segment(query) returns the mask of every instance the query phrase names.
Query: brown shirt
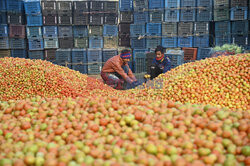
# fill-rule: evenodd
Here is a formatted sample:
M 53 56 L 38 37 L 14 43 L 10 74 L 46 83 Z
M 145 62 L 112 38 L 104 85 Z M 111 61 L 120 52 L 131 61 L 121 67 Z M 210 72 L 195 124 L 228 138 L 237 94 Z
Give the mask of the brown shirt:
M 126 80 L 127 78 L 128 77 L 132 79 L 135 78 L 135 77 L 132 72 L 127 63 L 124 63 L 121 57 L 119 56 L 121 55 L 117 55 L 113 57 L 108 60 L 104 65 L 102 69 L 102 72 L 107 73 L 117 72 L 119 74 Z M 123 65 L 126 65 L 129 69 L 129 71 L 127 75 L 122 68 Z

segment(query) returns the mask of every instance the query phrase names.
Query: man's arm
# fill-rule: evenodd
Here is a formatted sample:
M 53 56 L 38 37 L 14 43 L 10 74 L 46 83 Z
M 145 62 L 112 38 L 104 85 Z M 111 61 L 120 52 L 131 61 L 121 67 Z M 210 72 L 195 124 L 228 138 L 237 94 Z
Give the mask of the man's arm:
M 124 71 L 121 66 L 117 63 L 113 62 L 113 68 L 115 71 L 116 72 L 121 75 L 123 79 L 130 83 L 134 82 L 133 81 Z
M 167 57 L 166 56 L 164 66 L 163 73 L 165 73 L 171 69 L 171 62 L 169 58 Z

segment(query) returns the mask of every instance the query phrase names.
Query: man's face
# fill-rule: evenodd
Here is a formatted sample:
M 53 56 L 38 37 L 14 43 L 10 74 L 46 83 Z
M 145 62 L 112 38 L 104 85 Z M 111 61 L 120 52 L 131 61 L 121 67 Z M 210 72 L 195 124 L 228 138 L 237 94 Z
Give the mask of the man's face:
M 156 54 L 157 59 L 158 58 L 162 57 L 162 55 L 161 51 L 157 51 Z
M 124 64 L 125 63 L 127 63 L 131 60 L 129 59 L 123 59 Z

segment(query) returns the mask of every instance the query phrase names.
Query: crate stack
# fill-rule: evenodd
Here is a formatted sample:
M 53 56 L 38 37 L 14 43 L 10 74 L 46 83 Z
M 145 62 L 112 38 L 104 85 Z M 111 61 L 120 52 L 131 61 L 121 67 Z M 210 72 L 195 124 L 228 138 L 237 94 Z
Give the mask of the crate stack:
M 27 22 L 26 31 L 28 43 L 28 58 L 33 59 L 44 59 L 43 51 L 44 47 L 44 43 L 42 33 L 42 24 L 43 26 L 42 20 L 42 16 L 40 0 L 25 0 L 24 3 L 24 5 L 26 17 Z

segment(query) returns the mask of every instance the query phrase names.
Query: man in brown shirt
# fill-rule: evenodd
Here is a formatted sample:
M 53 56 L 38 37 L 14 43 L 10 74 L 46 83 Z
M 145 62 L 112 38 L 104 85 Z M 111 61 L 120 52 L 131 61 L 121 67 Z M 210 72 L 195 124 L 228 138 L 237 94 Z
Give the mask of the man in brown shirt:
M 126 49 L 122 50 L 120 55 L 117 55 L 109 59 L 104 65 L 101 72 L 101 76 L 105 83 L 115 89 L 121 90 L 126 88 L 127 83 L 131 85 L 131 88 L 133 88 L 139 84 L 137 80 L 129 67 L 128 62 L 130 61 L 131 55 L 130 50 Z

